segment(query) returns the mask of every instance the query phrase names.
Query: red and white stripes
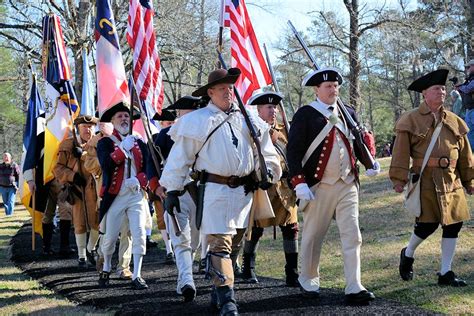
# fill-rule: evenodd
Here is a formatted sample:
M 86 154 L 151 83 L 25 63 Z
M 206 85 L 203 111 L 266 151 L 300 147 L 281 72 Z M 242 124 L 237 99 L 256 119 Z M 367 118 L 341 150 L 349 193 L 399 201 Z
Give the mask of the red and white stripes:
M 225 27 L 230 27 L 231 33 L 231 65 L 240 69 L 242 74 L 236 84 L 238 90 L 242 97 L 243 102 L 246 103 L 254 91 L 268 85 L 272 82 L 271 76 L 260 48 L 246 8 L 244 0 L 223 0 L 222 18 L 221 21 Z
M 156 47 L 156 38 L 153 26 L 153 17 L 154 11 L 150 0 L 130 0 L 127 33 L 127 39 L 130 46 L 133 50 L 133 78 L 137 91 L 140 100 L 145 100 L 147 114 L 151 117 L 157 112 L 161 112 L 164 96 L 160 59 Z

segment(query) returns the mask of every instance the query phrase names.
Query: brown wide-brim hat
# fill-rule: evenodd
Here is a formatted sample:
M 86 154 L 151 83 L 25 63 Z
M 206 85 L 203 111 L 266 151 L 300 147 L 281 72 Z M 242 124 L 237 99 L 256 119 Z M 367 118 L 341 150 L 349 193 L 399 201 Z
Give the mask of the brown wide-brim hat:
M 428 73 L 417 79 L 410 84 L 407 89 L 413 91 L 419 92 L 420 93 L 424 90 L 434 85 L 446 85 L 447 78 L 450 70 L 444 69 L 439 69 Z
M 99 122 L 98 118 L 94 117 L 90 115 L 80 115 L 82 116 L 78 116 L 74 121 L 74 124 L 77 126 L 81 124 L 86 124 L 95 125 Z
M 113 116 L 118 112 L 130 112 L 130 106 L 124 102 L 120 102 L 103 112 L 100 118 L 100 122 L 110 122 Z M 132 120 L 137 120 L 141 117 L 139 109 L 135 106 L 134 105 L 133 110 Z
M 224 83 L 233 84 L 237 81 L 241 73 L 240 69 L 236 68 L 229 68 L 228 70 L 222 69 L 218 69 L 211 72 L 208 77 L 208 83 L 205 85 L 199 88 L 192 93 L 192 96 L 197 97 L 207 96 L 207 90 L 215 85 Z

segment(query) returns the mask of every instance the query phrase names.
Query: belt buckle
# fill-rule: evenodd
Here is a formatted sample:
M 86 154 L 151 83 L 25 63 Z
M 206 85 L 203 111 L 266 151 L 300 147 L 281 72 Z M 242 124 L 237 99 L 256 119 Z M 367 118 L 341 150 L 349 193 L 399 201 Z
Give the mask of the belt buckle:
M 237 188 L 240 184 L 239 177 L 235 176 L 230 176 L 227 181 L 227 185 L 231 188 Z
M 444 156 L 442 157 L 440 157 L 438 161 L 438 166 L 443 169 L 447 169 L 450 165 L 450 159 L 448 157 Z

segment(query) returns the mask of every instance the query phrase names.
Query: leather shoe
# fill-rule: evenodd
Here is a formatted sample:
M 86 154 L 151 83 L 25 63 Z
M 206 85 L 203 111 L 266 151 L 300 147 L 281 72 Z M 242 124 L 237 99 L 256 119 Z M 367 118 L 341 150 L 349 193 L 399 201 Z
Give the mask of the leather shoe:
M 467 286 L 467 283 L 463 280 L 459 278 L 458 279 L 456 275 L 453 271 L 449 271 L 443 275 L 439 274 L 438 279 L 438 285 L 446 285 L 456 287 L 462 287 Z
M 413 268 L 414 258 L 410 258 L 405 255 L 406 247 L 401 250 L 400 258 L 399 271 L 400 275 L 403 280 L 408 281 L 413 279 Z
M 83 269 L 87 268 L 87 262 L 85 258 L 79 258 L 78 261 L 78 267 L 81 268 L 85 268 Z
M 165 260 L 165 264 L 170 265 L 172 265 L 176 263 L 174 255 L 172 252 L 171 252 L 167 254 Z
M 98 283 L 100 288 L 104 288 L 108 286 L 109 285 L 110 273 L 111 272 L 109 272 L 104 271 L 99 274 L 99 278 Z
M 131 284 L 133 289 L 137 290 L 141 290 L 149 288 L 148 287 L 148 286 L 144 280 L 140 277 L 137 277 L 137 278 L 133 280 Z
M 373 293 L 366 290 L 363 290 L 358 293 L 348 294 L 345 295 L 345 303 L 348 305 L 364 305 L 375 299 L 375 295 Z
M 186 284 L 185 286 L 181 288 L 181 292 L 183 297 L 184 297 L 184 302 L 189 302 L 193 301 L 196 296 L 196 290 L 190 285 Z
M 199 265 L 198 269 L 199 274 L 205 274 L 206 272 L 206 268 L 207 262 L 206 258 L 199 260 Z
M 156 241 L 152 240 L 150 236 L 147 236 L 146 241 L 146 248 L 148 249 L 157 247 L 158 243 Z
M 119 278 L 122 280 L 132 280 L 132 272 L 128 269 L 123 269 L 119 274 Z
M 306 298 L 311 298 L 315 299 L 319 298 L 320 294 L 320 290 L 314 291 L 309 291 L 305 290 L 300 284 L 300 289 L 302 293 L 302 296 Z

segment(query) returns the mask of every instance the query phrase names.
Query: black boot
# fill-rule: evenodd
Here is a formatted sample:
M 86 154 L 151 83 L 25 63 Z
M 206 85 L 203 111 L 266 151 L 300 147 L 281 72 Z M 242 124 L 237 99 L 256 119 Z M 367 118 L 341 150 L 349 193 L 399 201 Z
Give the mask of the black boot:
M 216 290 L 219 303 L 221 307 L 220 310 L 220 314 L 221 316 L 225 316 L 238 315 L 238 311 L 234 294 L 234 289 L 229 286 L 224 286 L 220 287 L 217 287 Z
M 60 249 L 59 253 L 62 255 L 67 256 L 74 254 L 75 252 L 70 246 L 69 235 L 70 237 L 71 221 L 69 220 L 60 220 L 59 224 L 60 228 Z
M 54 224 L 52 223 L 47 224 L 43 223 L 42 225 L 43 233 L 43 253 L 46 255 L 53 255 L 55 254 L 51 247 L 52 235 L 53 237 Z
M 399 271 L 400 276 L 403 280 L 408 281 L 413 279 L 413 268 L 414 258 L 408 257 L 405 255 L 406 247 L 401 250 L 400 258 Z
M 286 281 L 286 285 L 290 287 L 298 287 L 299 285 L 298 276 L 299 278 L 298 271 L 298 253 L 285 253 L 286 264 L 285 267 Z
M 241 268 L 238 263 L 238 258 L 240 250 L 240 246 L 238 249 L 232 251 L 230 255 L 231 260 L 234 273 L 234 278 L 239 277 L 241 276 L 242 272 Z
M 251 253 L 244 252 L 243 255 L 243 260 L 242 277 L 246 282 L 251 283 L 258 283 L 258 281 L 257 277 L 255 273 L 255 262 L 256 254 L 255 252 Z

